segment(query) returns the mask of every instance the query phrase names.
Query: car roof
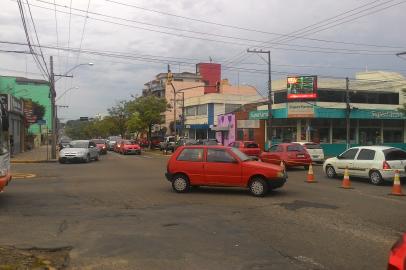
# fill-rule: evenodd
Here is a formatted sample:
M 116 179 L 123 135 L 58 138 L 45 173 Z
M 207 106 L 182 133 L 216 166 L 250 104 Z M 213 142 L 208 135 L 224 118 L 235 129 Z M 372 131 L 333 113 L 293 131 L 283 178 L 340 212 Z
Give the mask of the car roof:
M 293 142 L 291 143 L 284 143 L 274 144 L 277 145 L 286 146 L 298 144 L 300 143 Z
M 72 140 L 74 141 L 70 141 L 73 142 L 88 142 L 91 140 Z
M 396 149 L 403 150 L 401 149 L 389 146 L 380 146 L 376 145 L 378 146 L 366 146 L 350 147 L 353 148 L 365 149 L 376 150 L 382 150 L 380 151 L 391 149 Z
M 227 146 L 217 145 L 190 145 L 186 146 L 182 146 L 182 147 L 187 148 L 207 148 L 224 149 L 229 149 L 231 148 Z

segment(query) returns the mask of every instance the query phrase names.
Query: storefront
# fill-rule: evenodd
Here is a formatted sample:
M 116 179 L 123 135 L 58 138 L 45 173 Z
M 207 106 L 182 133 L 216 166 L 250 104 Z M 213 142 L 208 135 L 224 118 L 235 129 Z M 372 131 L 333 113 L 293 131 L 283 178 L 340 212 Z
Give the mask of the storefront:
M 8 133 L 11 154 L 16 154 L 24 151 L 24 141 L 25 133 L 24 135 L 25 130 L 23 108 L 23 101 L 11 95 L 7 94 L 0 94 L 0 99 L 1 97 L 3 103 L 8 110 L 9 128 L 9 135 Z
M 249 112 L 242 111 L 238 112 L 221 115 L 218 116 L 218 125 L 212 129 L 216 130 L 216 139 L 224 145 L 228 145 L 236 141 L 254 141 L 259 144 L 259 146 L 264 150 L 264 129 L 265 127 L 264 122 L 258 119 L 249 119 Z
M 273 132 L 273 143 L 300 141 L 311 141 L 319 143 L 322 145 L 326 155 L 330 156 L 339 154 L 346 149 L 346 110 L 339 108 L 327 108 L 308 103 L 303 104 L 295 103 L 296 104 L 287 103 L 285 108 L 281 108 L 272 110 L 273 118 L 272 124 Z M 405 122 L 406 118 L 404 114 L 396 110 L 362 109 L 353 108 L 350 113 L 350 143 L 352 146 L 365 145 L 388 145 L 406 149 L 406 127 Z M 250 112 L 249 119 L 265 121 L 268 117 L 268 110 L 258 110 Z

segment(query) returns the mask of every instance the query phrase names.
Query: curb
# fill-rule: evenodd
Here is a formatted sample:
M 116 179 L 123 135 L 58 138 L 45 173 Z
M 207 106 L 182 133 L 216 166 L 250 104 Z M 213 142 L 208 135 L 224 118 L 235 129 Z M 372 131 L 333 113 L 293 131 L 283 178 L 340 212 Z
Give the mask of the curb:
M 11 160 L 11 163 L 17 164 L 26 163 L 54 163 L 58 161 L 58 160 L 54 159 L 56 160 Z

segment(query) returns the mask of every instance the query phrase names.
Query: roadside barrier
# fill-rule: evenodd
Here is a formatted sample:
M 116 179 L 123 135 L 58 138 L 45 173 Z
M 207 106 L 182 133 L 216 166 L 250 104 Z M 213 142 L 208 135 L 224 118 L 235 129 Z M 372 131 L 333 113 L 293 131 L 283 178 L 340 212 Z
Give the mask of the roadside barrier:
M 344 175 L 341 188 L 346 189 L 352 189 L 349 175 L 348 167 L 347 165 L 344 171 Z
M 317 183 L 317 182 L 314 177 L 314 174 L 312 164 L 311 165 L 310 163 L 309 168 L 307 175 L 307 180 L 304 182 L 311 183 Z
M 393 184 L 392 191 L 389 195 L 400 196 L 404 196 L 406 195 L 402 193 L 400 180 L 399 171 L 400 170 L 395 170 L 395 172 Z

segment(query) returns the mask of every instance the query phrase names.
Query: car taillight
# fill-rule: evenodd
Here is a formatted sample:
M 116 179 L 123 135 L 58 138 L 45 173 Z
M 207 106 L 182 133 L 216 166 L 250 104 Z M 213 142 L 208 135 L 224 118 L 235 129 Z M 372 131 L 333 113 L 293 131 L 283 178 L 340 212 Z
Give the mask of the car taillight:
M 396 243 L 392 246 L 391 250 L 395 252 L 395 251 L 401 247 L 404 243 L 404 236 L 400 237 Z
M 390 165 L 385 161 L 383 161 L 383 169 L 386 170 L 391 169 Z

